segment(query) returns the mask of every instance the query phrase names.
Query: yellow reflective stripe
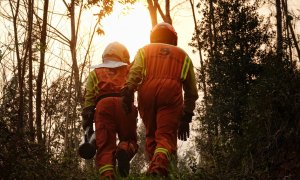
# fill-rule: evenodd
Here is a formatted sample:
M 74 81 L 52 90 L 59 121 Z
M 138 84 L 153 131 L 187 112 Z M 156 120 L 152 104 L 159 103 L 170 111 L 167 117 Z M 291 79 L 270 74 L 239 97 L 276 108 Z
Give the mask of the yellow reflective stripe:
M 92 71 L 91 76 L 93 83 L 93 87 L 96 95 L 98 93 L 99 89 L 98 85 L 99 81 L 96 73 L 96 70 L 94 70 L 95 71 Z
M 92 71 L 91 71 L 87 79 L 86 88 L 85 101 L 84 105 L 85 107 L 94 106 L 95 104 L 95 97 L 97 94 L 99 90 L 98 85 L 98 79 L 95 70 L 94 70 Z
M 105 165 L 100 168 L 99 169 L 99 173 L 102 174 L 106 171 L 111 171 L 109 170 L 113 171 L 114 170 L 114 166 L 110 164 L 106 164 L 108 165 Z
M 187 55 L 184 60 L 184 62 L 181 73 L 181 78 L 180 76 L 181 80 L 185 80 L 188 72 L 191 61 L 189 57 Z
M 96 70 L 94 70 L 91 72 L 91 76 L 93 80 L 93 82 L 98 81 L 96 73 Z
M 170 155 L 167 149 L 165 148 L 156 148 L 154 154 L 157 153 L 162 153 L 166 155 L 168 160 L 170 160 Z
M 146 73 L 145 60 L 145 56 L 144 58 L 145 54 L 145 50 L 143 49 L 141 49 L 140 52 L 141 59 L 141 63 L 143 67 L 142 73 L 143 77 L 145 77 L 147 72 Z

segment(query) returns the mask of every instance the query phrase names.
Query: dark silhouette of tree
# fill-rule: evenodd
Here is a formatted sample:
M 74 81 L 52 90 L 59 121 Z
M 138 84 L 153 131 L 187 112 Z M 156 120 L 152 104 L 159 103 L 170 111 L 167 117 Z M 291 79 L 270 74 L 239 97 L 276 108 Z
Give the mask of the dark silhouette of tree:
M 291 144 L 300 141 L 295 137 L 299 129 L 299 113 L 295 111 L 299 106 L 299 99 L 294 97 L 299 95 L 299 71 L 291 65 L 285 50 L 284 38 L 282 32 L 282 17 L 278 15 L 282 13 L 282 6 L 276 3 L 277 8 L 277 23 L 275 27 L 277 33 L 276 46 L 272 45 L 272 39 L 276 39 L 269 24 L 263 24 L 262 18 L 258 15 L 257 10 L 261 2 L 256 0 L 253 4 L 246 0 L 232 2 L 227 0 L 216 1 L 206 0 L 204 4 L 203 14 L 204 18 L 200 25 L 200 29 L 203 49 L 208 59 L 207 64 L 207 104 L 201 114 L 201 137 L 199 137 L 198 146 L 204 162 L 200 164 L 200 168 L 205 168 L 209 175 L 215 178 L 240 178 L 244 177 L 251 178 L 282 178 L 286 176 L 298 177 L 296 171 L 296 165 L 288 160 L 295 161 L 297 157 L 290 155 L 299 151 L 299 146 L 291 148 Z M 283 172 L 281 164 L 286 164 L 290 172 Z M 283 153 L 287 157 L 282 157 L 279 152 Z
M 42 119 L 42 94 L 42 90 L 43 80 L 45 65 L 45 55 L 47 43 L 46 44 L 47 32 L 47 27 L 48 21 L 47 23 L 48 15 L 48 11 L 49 1 L 47 0 L 45 0 L 44 3 L 43 11 L 42 26 L 40 38 L 40 64 L 38 72 L 37 80 L 36 99 L 36 121 L 37 135 L 37 139 L 39 144 L 44 144 L 44 142 L 42 136 L 42 123 L 41 125 Z

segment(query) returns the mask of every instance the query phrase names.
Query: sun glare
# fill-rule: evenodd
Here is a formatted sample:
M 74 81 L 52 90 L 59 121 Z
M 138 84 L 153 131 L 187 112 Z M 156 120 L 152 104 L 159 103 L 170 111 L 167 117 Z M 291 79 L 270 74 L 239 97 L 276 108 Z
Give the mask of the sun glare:
M 129 51 L 131 56 L 131 61 L 138 49 L 148 43 L 149 43 L 149 39 L 151 27 L 151 23 L 148 11 L 144 4 L 139 2 L 132 5 L 124 5 L 116 3 L 113 10 L 112 14 L 105 18 L 102 22 L 103 29 L 105 33 L 103 36 L 105 42 L 110 43 L 108 42 L 118 41 L 123 44 L 127 47 Z

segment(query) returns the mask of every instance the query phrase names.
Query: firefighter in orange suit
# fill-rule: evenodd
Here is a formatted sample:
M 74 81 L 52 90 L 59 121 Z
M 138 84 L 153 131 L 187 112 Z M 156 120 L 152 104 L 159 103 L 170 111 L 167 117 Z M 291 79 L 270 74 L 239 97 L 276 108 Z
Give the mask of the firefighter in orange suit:
M 138 94 L 138 107 L 140 115 L 146 128 L 146 151 L 150 164 L 146 174 L 168 176 L 170 164 L 172 157 L 176 157 L 177 145 L 177 137 L 181 140 L 186 140 L 189 136 L 189 123 L 191 122 L 196 101 L 198 96 L 194 71 L 192 61 L 184 50 L 177 47 L 177 34 L 172 25 L 165 23 L 159 23 L 152 29 L 150 39 L 151 43 L 138 50 L 124 87 L 122 90 L 123 102 L 123 107 L 127 112 L 131 112 L 131 98 L 133 93 L 137 90 Z
M 95 121 L 96 143 L 97 150 L 96 157 L 96 165 L 100 173 L 100 179 L 109 177 L 109 178 L 114 179 L 116 159 L 118 162 L 118 173 L 122 176 L 128 176 L 130 165 L 130 161 L 136 153 L 138 148 L 137 141 L 136 127 L 137 119 L 137 108 L 132 104 L 130 104 L 131 112 L 127 114 L 122 107 L 122 100 L 120 96 L 120 91 L 124 84 L 128 74 L 129 68 L 129 54 L 127 48 L 123 45 L 117 42 L 112 42 L 105 49 L 102 56 L 103 63 L 95 66 L 93 71 L 91 71 L 87 79 L 86 88 L 84 108 L 82 112 L 83 122 L 83 129 L 91 127 Z M 118 135 L 119 142 L 116 146 L 116 134 Z

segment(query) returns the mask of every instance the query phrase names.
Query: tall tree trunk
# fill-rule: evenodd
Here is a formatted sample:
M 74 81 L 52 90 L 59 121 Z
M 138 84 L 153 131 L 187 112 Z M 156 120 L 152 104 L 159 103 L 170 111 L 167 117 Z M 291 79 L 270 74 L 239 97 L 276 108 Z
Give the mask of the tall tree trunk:
M 282 13 L 281 4 L 281 0 L 276 0 L 276 14 L 277 30 L 277 54 L 279 59 L 281 60 L 283 55 L 283 41 L 282 24 Z
M 152 1 L 153 0 L 147 0 L 148 4 L 148 8 L 152 24 L 152 28 L 153 27 L 157 24 L 157 8 Z
M 81 5 L 79 14 L 77 18 L 77 22 L 76 23 L 75 10 L 75 0 L 72 0 L 70 4 L 67 4 L 65 0 L 64 2 L 65 4 L 68 8 L 70 14 L 71 26 L 71 33 L 70 48 L 72 60 L 72 70 L 70 82 L 69 91 L 68 102 L 69 102 L 71 102 L 71 98 L 73 95 L 71 89 L 72 91 L 72 82 L 74 77 L 74 80 L 75 92 L 74 96 L 76 97 L 73 105 L 76 110 L 76 107 L 78 102 L 82 102 L 81 83 L 81 78 L 77 61 L 77 56 L 76 52 L 77 44 L 78 30 L 82 9 L 83 11 L 83 2 Z M 69 146 L 69 130 L 71 122 L 69 115 L 72 108 L 69 103 L 68 103 L 67 108 L 65 124 L 65 135 L 64 139 L 65 147 L 65 153 L 67 153 Z
M 166 0 L 166 5 L 165 10 L 166 8 L 165 18 L 165 22 L 170 23 L 168 24 L 172 24 L 172 19 L 170 15 L 170 0 Z
M 166 22 L 170 24 L 172 24 L 172 19 L 170 13 L 170 0 L 166 0 L 165 3 L 165 14 L 163 11 L 158 1 L 159 0 L 147 0 L 148 3 L 148 7 L 151 19 L 152 25 L 153 28 L 157 23 L 157 11 L 158 11 L 160 15 L 164 22 Z
M 33 123 L 34 119 L 33 114 L 33 79 L 32 66 L 33 56 L 32 47 L 33 41 L 32 43 L 33 21 L 33 12 L 34 0 L 28 0 L 28 48 L 27 46 L 28 50 L 29 70 L 29 121 L 29 138 L 31 142 L 34 142 L 34 130 Z
M 84 69 L 86 65 L 88 58 L 89 53 L 91 48 L 92 42 L 94 38 L 95 32 L 96 34 L 97 27 L 99 23 L 99 19 L 97 23 L 96 22 L 92 32 L 92 34 L 89 39 L 88 44 L 88 46 L 84 57 L 84 61 L 81 69 L 80 76 L 80 82 L 82 82 L 82 80 Z
M 209 0 L 209 23 L 208 21 L 209 25 L 209 38 L 210 50 L 209 55 L 210 53 L 211 59 L 215 60 L 213 59 L 215 59 L 214 54 L 214 50 L 213 52 L 214 47 L 213 42 L 214 41 L 213 34 L 212 23 L 213 25 L 212 21 L 213 17 L 213 5 L 212 0 Z
M 292 26 L 291 21 L 289 21 L 288 25 L 290 29 L 293 41 L 297 52 L 299 61 L 300 61 L 300 51 L 299 44 L 297 40 Z
M 214 8 L 213 4 L 213 0 L 209 0 L 209 6 L 210 10 L 209 15 L 209 24 L 210 22 L 209 28 L 210 28 L 209 32 L 209 36 L 211 49 L 211 57 L 213 61 L 220 61 L 218 50 L 218 46 L 217 37 L 216 39 L 217 34 L 215 26 Z M 211 129 L 215 134 L 217 137 L 219 134 L 219 127 L 218 129 L 219 124 L 219 120 L 216 120 L 215 124 L 210 128 L 214 128 L 212 129 Z
M 201 47 L 200 38 L 199 40 L 200 33 L 197 27 L 197 22 L 195 13 L 194 4 L 194 0 L 190 0 L 190 4 L 192 9 L 194 23 L 195 27 L 196 39 L 197 42 L 199 55 L 200 59 L 200 63 L 201 67 L 200 72 L 201 77 L 199 78 L 201 81 L 203 86 L 204 100 L 204 104 L 206 108 L 207 106 L 207 98 L 206 81 L 206 77 L 205 72 L 204 65 L 202 57 Z
M 18 135 L 20 140 L 24 139 L 23 138 L 24 128 L 24 94 L 23 90 L 24 86 L 24 73 L 23 75 L 24 70 L 23 70 L 25 65 L 23 64 L 25 64 L 22 60 L 20 56 L 19 44 L 18 37 L 17 19 L 18 17 L 20 2 L 20 0 L 17 0 L 15 11 L 11 0 L 9 1 L 13 19 L 14 39 L 15 44 L 17 61 L 18 77 L 18 90 L 19 94 L 18 113 L 17 132 Z
M 50 152 L 50 145 L 51 137 L 50 139 L 51 126 L 52 122 L 51 124 L 51 114 L 49 118 L 48 115 L 49 117 L 49 112 L 47 106 L 48 108 L 49 96 L 49 89 L 50 88 L 46 87 L 46 93 L 44 99 L 45 97 L 45 105 L 43 105 L 47 108 L 45 108 L 44 119 L 44 134 L 43 132 L 45 145 L 46 152 Z M 47 126 L 48 124 L 48 128 L 47 130 Z M 47 79 L 46 82 L 47 84 Z
M 46 48 L 47 26 L 48 10 L 49 0 L 45 0 L 44 2 L 43 17 L 42 31 L 41 32 L 40 45 L 41 49 L 40 50 L 40 65 L 37 79 L 36 102 L 36 117 L 37 135 L 37 139 L 39 144 L 43 144 L 42 133 L 41 119 L 42 113 L 41 108 L 42 110 L 42 88 L 43 80 L 45 65 L 45 52 Z
M 215 39 L 216 39 L 214 36 L 216 32 L 214 22 L 215 24 L 214 17 L 214 13 L 213 0 L 209 0 L 209 16 L 208 20 L 209 28 L 209 43 L 210 49 L 209 53 L 211 57 L 210 56 L 211 61 L 216 61 L 217 59 L 215 53 L 216 43 Z M 213 132 L 215 132 L 215 136 L 217 136 L 218 132 L 217 128 L 218 124 L 218 120 L 216 118 L 214 125 L 212 122 L 208 122 L 208 150 L 212 155 L 214 158 L 213 141 Z M 216 162 L 214 160 L 214 165 L 217 166 Z M 211 86 L 215 86 L 214 84 Z
M 287 43 L 288 47 L 288 51 L 289 57 L 291 64 L 293 64 L 292 46 L 292 42 L 290 37 L 290 33 L 288 25 L 289 23 L 288 6 L 287 1 L 282 0 L 283 13 L 285 17 L 285 28 Z
M 287 28 L 289 44 L 289 45 L 291 49 L 292 43 L 291 39 L 290 41 L 289 32 L 290 32 L 298 55 L 298 59 L 300 60 L 300 50 L 297 39 L 296 38 L 293 27 L 291 22 L 292 20 L 292 18 L 289 14 L 288 16 L 287 0 L 286 2 L 283 0 L 283 4 L 285 4 L 284 6 L 284 10 L 286 18 L 287 27 L 285 28 Z M 290 57 L 292 60 L 292 54 L 290 51 Z
M 76 102 L 78 102 L 82 99 L 81 92 L 81 84 L 79 80 L 80 79 L 79 74 L 79 70 L 77 62 L 76 52 L 77 42 L 77 34 L 78 30 L 76 29 L 75 12 L 75 0 L 72 0 L 70 6 L 71 25 L 71 37 L 70 46 L 72 61 L 72 68 L 74 72 L 75 86 L 76 94 L 77 92 Z M 79 27 L 79 24 L 77 24 L 77 27 Z M 80 19 L 79 17 L 78 19 Z
M 159 13 L 164 22 L 166 22 L 170 24 L 172 24 L 172 20 L 170 14 L 170 1 L 168 0 L 165 1 L 166 5 L 165 3 L 165 10 L 166 12 L 164 13 L 160 6 L 160 3 L 159 5 L 158 0 L 153 0 L 153 3 L 156 8 L 156 9 Z
M 52 118 L 52 114 L 50 114 L 48 109 L 47 106 L 48 108 L 49 98 L 49 89 L 51 88 L 47 87 L 46 87 L 45 104 L 46 109 L 45 110 L 44 122 L 45 124 L 45 131 L 44 135 L 46 151 L 49 152 L 51 151 L 50 145 L 51 143 L 51 134 Z M 46 128 L 47 126 L 48 123 L 48 129 Z M 47 83 L 47 80 L 46 81 Z

